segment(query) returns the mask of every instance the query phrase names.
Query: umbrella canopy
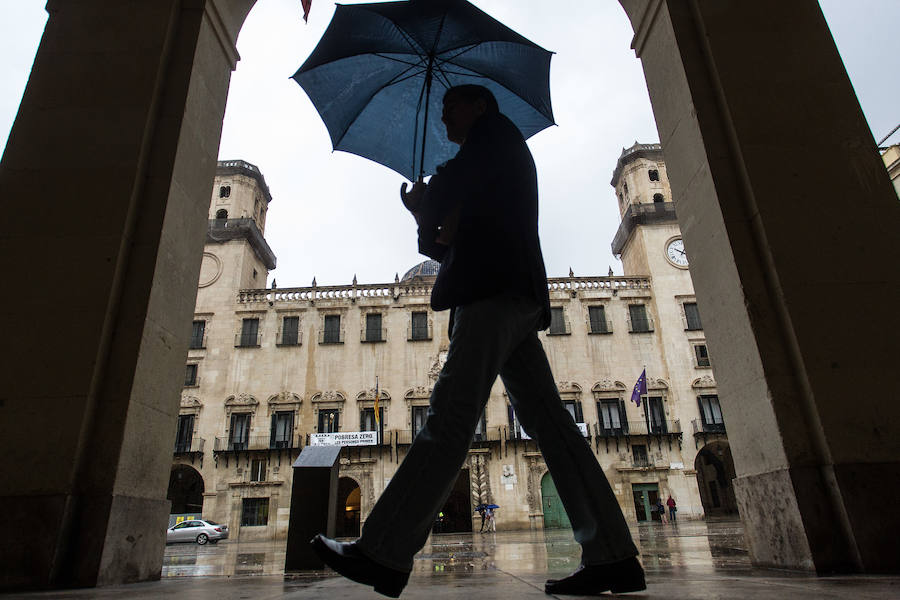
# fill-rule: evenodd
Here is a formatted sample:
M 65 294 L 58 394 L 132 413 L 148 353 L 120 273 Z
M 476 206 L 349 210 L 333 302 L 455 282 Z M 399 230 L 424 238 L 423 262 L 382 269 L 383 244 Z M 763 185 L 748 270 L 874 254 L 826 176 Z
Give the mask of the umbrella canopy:
M 464 0 L 411 0 L 370 4 L 338 5 L 332 20 L 316 48 L 292 78 L 306 91 L 327 127 L 334 149 L 363 156 L 386 166 L 411 179 L 433 173 L 438 165 L 453 157 L 458 147 L 446 139 L 441 119 L 442 99 L 446 88 L 463 84 L 479 84 L 493 91 L 501 111 L 517 125 L 526 139 L 554 123 L 549 95 L 549 66 L 552 53 L 534 44 Z

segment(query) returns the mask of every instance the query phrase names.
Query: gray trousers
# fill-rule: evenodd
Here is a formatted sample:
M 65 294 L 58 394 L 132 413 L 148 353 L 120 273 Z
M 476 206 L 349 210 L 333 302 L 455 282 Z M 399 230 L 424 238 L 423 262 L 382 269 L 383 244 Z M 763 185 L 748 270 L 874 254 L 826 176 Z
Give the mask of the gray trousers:
M 437 515 L 446 500 L 463 464 L 495 379 L 499 373 L 522 427 L 539 446 L 572 525 L 575 539 L 581 544 L 583 564 L 605 564 L 632 557 L 638 554 L 615 496 L 595 456 L 560 399 L 553 375 L 536 331 L 543 310 L 534 301 L 518 296 L 503 294 L 456 308 L 447 360 L 433 388 L 426 423 L 412 443 L 409 452 L 367 518 L 357 545 L 361 552 L 376 563 L 400 571 L 411 572 L 414 556 L 424 545 Z

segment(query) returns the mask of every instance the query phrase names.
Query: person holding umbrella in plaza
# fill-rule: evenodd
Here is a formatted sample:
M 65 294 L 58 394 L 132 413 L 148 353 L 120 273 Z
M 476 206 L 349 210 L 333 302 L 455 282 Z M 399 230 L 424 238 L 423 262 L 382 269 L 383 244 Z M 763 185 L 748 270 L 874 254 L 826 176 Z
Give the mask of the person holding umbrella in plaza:
M 432 78 L 444 82 L 440 115 L 447 137 L 459 150 L 426 184 L 420 177 L 409 192 L 405 183 L 400 195 L 417 222 L 419 251 L 441 262 L 430 300 L 434 310 L 451 309 L 450 342 L 446 361 L 433 389 L 426 423 L 368 517 L 358 541 L 342 543 L 318 534 L 310 543 L 323 561 L 342 575 L 392 597 L 399 597 L 407 583 L 415 554 L 423 547 L 438 511 L 445 502 L 467 454 L 477 424 L 497 375 L 501 377 L 523 428 L 539 445 L 582 548 L 582 565 L 570 577 L 546 582 L 547 593 L 593 595 L 608 591 L 619 593 L 645 589 L 644 573 L 636 557 L 638 553 L 616 499 L 594 455 L 561 400 L 537 332 L 549 326 L 551 309 L 538 233 L 538 201 L 536 169 L 521 126 L 503 112 L 518 115 L 523 100 L 511 101 L 508 86 L 491 83 L 480 71 L 475 84 L 453 80 L 466 69 L 447 60 L 441 70 L 428 75 L 421 95 L 427 106 Z M 382 4 L 408 6 L 423 12 L 444 8 L 447 13 L 426 19 L 426 24 L 405 31 L 412 38 L 423 30 L 444 32 L 447 25 L 463 24 L 451 37 L 450 55 L 477 52 L 464 38 L 472 31 L 499 31 L 527 49 L 535 46 L 493 20 L 479 26 L 473 19 L 490 18 L 462 0 Z M 430 49 L 424 62 L 431 67 L 442 49 L 439 39 L 415 44 Z M 418 166 L 432 164 L 423 152 Z M 515 70 L 501 68 L 501 78 Z M 393 23 L 404 20 L 392 13 Z

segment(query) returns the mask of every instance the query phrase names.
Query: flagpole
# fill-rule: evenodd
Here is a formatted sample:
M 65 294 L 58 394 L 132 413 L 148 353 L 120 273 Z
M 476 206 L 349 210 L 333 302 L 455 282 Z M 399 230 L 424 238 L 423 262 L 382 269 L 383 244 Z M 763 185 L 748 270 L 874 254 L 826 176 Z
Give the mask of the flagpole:
M 644 376 L 644 387 L 647 395 L 643 396 L 644 400 L 644 405 L 645 423 L 647 428 L 648 442 L 648 451 L 649 449 L 649 437 L 651 432 L 650 428 L 649 413 L 649 387 L 647 384 L 648 378 L 646 374 L 646 364 L 643 368 Z

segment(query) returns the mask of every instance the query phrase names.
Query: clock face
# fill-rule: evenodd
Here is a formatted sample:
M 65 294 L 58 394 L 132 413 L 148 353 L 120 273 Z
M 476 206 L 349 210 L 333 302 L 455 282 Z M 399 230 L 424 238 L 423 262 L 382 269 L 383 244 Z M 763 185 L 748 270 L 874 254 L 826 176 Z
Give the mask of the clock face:
M 668 243 L 666 247 L 666 256 L 671 263 L 680 267 L 688 267 L 688 259 L 684 249 L 683 239 L 677 238 Z

